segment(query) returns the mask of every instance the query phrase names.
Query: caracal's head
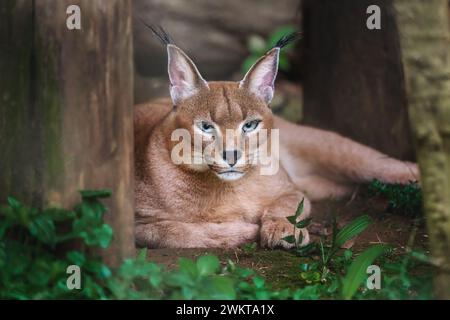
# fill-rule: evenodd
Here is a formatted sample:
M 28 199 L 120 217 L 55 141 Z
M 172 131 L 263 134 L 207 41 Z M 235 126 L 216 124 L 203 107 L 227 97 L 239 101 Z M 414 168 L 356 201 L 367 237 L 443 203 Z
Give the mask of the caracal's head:
M 277 73 L 280 47 L 274 47 L 256 62 L 240 82 L 208 82 L 204 80 L 192 60 L 178 47 L 166 42 L 168 54 L 168 70 L 170 82 L 170 92 L 174 107 L 171 115 L 175 123 L 175 129 L 170 138 L 171 154 L 172 160 L 186 169 L 202 172 L 211 171 L 220 179 L 226 181 L 234 181 L 240 179 L 253 168 L 259 166 L 262 154 L 270 157 L 271 133 L 273 126 L 273 116 L 269 106 L 274 94 L 274 84 Z

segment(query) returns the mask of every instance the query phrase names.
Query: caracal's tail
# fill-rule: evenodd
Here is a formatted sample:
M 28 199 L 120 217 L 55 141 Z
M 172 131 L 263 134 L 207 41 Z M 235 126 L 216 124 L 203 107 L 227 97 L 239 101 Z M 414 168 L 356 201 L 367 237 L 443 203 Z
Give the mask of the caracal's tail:
M 420 177 L 418 168 L 416 164 L 395 159 L 373 149 L 332 132 L 296 125 L 276 117 L 275 124 L 280 130 L 281 162 L 295 183 L 302 184 L 315 182 L 345 185 L 359 183 L 366 183 L 376 179 L 386 183 L 395 183 L 406 184 L 412 181 L 418 181 Z

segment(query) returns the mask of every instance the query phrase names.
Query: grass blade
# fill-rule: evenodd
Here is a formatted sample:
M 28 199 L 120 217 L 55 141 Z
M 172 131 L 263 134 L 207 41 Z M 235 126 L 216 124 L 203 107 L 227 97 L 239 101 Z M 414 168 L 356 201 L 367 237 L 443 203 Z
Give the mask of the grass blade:
M 364 215 L 357 218 L 342 228 L 337 234 L 335 240 L 334 246 L 336 250 L 342 247 L 343 244 L 349 240 L 350 240 L 358 235 L 362 232 L 372 223 L 372 219 L 366 215 Z
M 366 271 L 368 266 L 370 266 L 376 258 L 385 252 L 389 247 L 384 245 L 379 244 L 370 247 L 361 253 L 352 263 L 349 267 L 345 276 L 342 281 L 342 298 L 347 300 L 352 298 L 358 289 L 361 284 L 367 277 Z

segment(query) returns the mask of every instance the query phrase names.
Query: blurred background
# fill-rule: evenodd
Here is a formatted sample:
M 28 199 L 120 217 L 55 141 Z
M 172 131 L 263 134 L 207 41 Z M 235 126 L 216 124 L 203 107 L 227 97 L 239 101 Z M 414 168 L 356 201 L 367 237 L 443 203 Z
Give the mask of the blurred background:
M 186 51 L 194 61 L 202 74 L 208 80 L 240 80 L 251 64 L 283 35 L 294 30 L 303 31 L 302 39 L 284 51 L 276 86 L 276 94 L 272 106 L 274 112 L 292 121 L 335 131 L 400 159 L 415 160 L 409 126 L 398 32 L 392 1 L 344 0 L 337 1 L 311 0 L 258 1 L 254 0 L 239 1 L 235 0 L 223 1 L 193 0 L 188 5 L 182 0 L 133 0 L 134 67 L 134 103 L 142 103 L 157 97 L 168 95 L 166 68 L 166 51 L 143 23 L 162 25 L 172 37 L 177 45 Z M 370 15 L 366 11 L 369 6 L 375 4 L 381 8 L 381 29 L 369 30 L 365 24 Z
M 294 29 L 300 25 L 301 15 L 300 0 L 271 1 L 267 0 L 259 1 L 255 0 L 243 1 L 234 0 L 222 1 L 192 0 L 187 6 L 185 1 L 175 0 L 134 0 L 133 5 L 134 21 L 133 25 L 134 33 L 134 53 L 136 73 L 135 78 L 135 96 L 136 102 L 143 102 L 156 96 L 167 95 L 167 80 L 166 71 L 167 57 L 164 49 L 142 22 L 163 26 L 173 38 L 176 44 L 188 53 L 198 66 L 203 76 L 209 80 L 238 79 L 241 75 L 243 63 L 250 54 L 252 49 L 262 51 L 265 46 L 264 42 L 275 30 L 288 26 Z

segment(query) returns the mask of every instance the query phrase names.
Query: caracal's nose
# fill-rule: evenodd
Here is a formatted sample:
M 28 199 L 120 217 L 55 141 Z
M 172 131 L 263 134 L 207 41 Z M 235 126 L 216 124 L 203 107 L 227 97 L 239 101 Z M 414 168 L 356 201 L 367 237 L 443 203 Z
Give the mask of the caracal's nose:
M 239 150 L 225 150 L 227 151 L 223 151 L 223 159 L 231 166 L 229 167 L 233 167 L 241 157 L 242 156 L 242 152 Z

